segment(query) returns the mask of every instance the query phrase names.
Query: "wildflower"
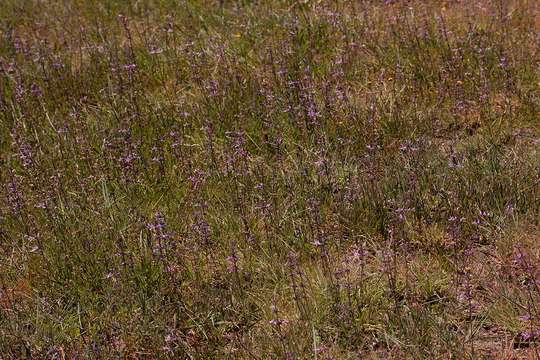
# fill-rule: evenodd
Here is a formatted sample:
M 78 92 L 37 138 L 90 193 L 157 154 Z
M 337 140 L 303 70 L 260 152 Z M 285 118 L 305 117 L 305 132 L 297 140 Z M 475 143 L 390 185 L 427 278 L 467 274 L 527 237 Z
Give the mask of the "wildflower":
M 150 51 L 148 52 L 153 55 L 162 53 L 163 51 L 163 49 L 155 47 L 152 47 Z
M 188 177 L 188 179 L 191 183 L 192 188 L 195 190 L 199 189 L 204 183 L 208 174 L 199 169 L 195 169 L 192 175 Z
M 199 214 L 196 221 L 191 227 L 199 236 L 202 242 L 203 243 L 208 246 L 211 242 L 211 229 L 209 223 L 205 220 L 203 216 Z
M 42 209 L 46 209 L 47 207 L 46 202 L 44 201 L 42 201 L 40 202 L 34 206 L 35 208 Z
M 30 167 L 33 163 L 33 150 L 31 146 L 27 143 L 25 142 L 21 142 L 18 147 L 17 151 L 17 155 L 21 161 L 21 165 L 25 168 L 26 168 Z
M 521 340 L 526 341 L 533 341 L 540 337 L 540 330 L 535 330 L 533 331 L 526 331 L 522 333 L 521 334 Z
M 316 239 L 313 243 L 313 244 L 315 247 L 319 247 L 323 245 L 323 243 L 318 239 Z
M 321 116 L 320 112 L 317 111 L 314 104 L 310 104 L 307 115 L 313 123 L 315 123 L 317 119 Z
M 133 71 L 135 70 L 137 66 L 137 65 L 133 63 L 131 64 L 127 64 L 123 66 L 124 69 L 128 71 Z
M 159 162 L 163 161 L 163 156 L 160 155 L 160 151 L 157 146 L 153 146 L 151 150 L 153 155 L 151 159 L 152 162 L 156 162 L 161 163 Z
M 157 243 L 152 250 L 156 251 L 160 251 L 170 244 L 167 244 L 162 241 L 170 239 L 173 235 L 173 233 L 167 231 L 167 225 L 164 216 L 158 211 L 155 215 L 154 220 L 146 224 L 146 227 L 157 241 Z
M 21 103 L 24 99 L 26 92 L 26 90 L 24 86 L 21 82 L 18 82 L 16 86 L 15 93 L 15 98 L 18 103 Z
M 228 257 L 227 258 L 228 265 L 227 267 L 229 272 L 232 273 L 237 273 L 238 271 L 238 258 L 235 247 L 233 247 L 231 255 Z
M 13 176 L 7 187 L 7 199 L 11 209 L 12 213 L 19 213 L 22 209 L 24 204 L 23 195 L 18 186 L 17 180 Z
M 277 318 L 279 319 L 273 319 L 269 321 L 269 324 L 273 326 L 278 326 L 278 327 L 282 325 L 287 323 L 288 321 L 285 319 Z
M 35 83 L 32 83 L 30 87 L 30 91 L 33 96 L 37 98 L 42 97 L 43 95 L 43 91 L 39 85 Z

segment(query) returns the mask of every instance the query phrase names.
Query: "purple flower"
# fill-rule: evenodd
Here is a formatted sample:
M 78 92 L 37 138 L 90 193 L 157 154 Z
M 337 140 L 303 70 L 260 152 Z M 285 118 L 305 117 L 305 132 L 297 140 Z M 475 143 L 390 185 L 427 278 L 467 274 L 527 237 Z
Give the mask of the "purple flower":
M 537 339 L 540 335 L 540 330 L 536 330 L 532 331 L 526 331 L 522 333 L 521 334 L 521 340 L 526 341 L 533 341 Z
M 519 320 L 523 321 L 527 322 L 525 321 L 530 321 L 534 318 L 529 314 L 525 314 L 527 315 L 522 315 L 518 317 Z
M 207 177 L 207 173 L 199 169 L 195 169 L 192 175 L 188 177 L 189 182 L 190 181 L 193 188 L 195 190 L 199 189 L 204 183 Z
M 282 325 L 287 323 L 289 321 L 286 319 L 276 318 L 278 319 L 273 319 L 269 321 L 269 323 L 270 325 L 278 327 Z
M 238 257 L 235 249 L 233 248 L 232 254 L 229 256 L 227 258 L 228 265 L 227 266 L 229 272 L 232 273 L 237 273 L 238 271 Z
M 201 240 L 205 245 L 209 245 L 211 241 L 211 229 L 209 224 L 200 213 L 197 216 L 197 220 L 193 223 L 191 227 L 199 236 Z
M 22 210 L 24 202 L 22 193 L 18 186 L 17 180 L 13 176 L 7 186 L 7 200 L 13 213 L 18 213 Z
M 153 251 L 158 252 L 156 251 L 161 251 L 168 246 L 171 245 L 163 242 L 169 239 L 173 236 L 173 233 L 167 231 L 167 225 L 164 216 L 158 211 L 155 215 L 154 220 L 146 224 L 146 228 L 149 230 L 153 237 L 153 238 L 157 240 L 157 244 L 154 246 Z
M 127 64 L 123 66 L 124 70 L 130 71 L 134 71 L 136 69 L 137 65 L 133 63 L 131 64 Z

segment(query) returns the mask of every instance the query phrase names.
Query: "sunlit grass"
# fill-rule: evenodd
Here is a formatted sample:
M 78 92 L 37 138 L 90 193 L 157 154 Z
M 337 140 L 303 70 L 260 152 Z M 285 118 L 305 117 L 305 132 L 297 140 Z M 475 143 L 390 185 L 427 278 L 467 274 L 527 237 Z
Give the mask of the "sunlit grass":
M 538 267 L 540 181 L 538 5 L 529 1 L 422 2 L 240 1 L 9 1 L 0 3 L 0 353 L 7 358 L 252 358 L 256 359 L 453 358 L 537 357 L 536 342 L 540 341 Z

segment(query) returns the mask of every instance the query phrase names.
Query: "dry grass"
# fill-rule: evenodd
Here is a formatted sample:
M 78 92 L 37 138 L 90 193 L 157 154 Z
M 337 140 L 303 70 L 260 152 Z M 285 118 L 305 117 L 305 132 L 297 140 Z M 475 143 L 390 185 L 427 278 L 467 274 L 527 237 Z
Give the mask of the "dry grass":
M 539 8 L 535 1 L 261 1 L 32 1 L 6 1 L 0 7 L 0 358 L 23 358 L 358 359 L 537 358 L 540 338 L 539 277 L 540 242 Z

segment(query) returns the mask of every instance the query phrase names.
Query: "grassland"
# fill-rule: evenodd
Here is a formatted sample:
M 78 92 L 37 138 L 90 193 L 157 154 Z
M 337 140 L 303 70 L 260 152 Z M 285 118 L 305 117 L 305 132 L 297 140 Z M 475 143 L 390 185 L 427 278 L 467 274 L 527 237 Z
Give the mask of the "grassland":
M 0 3 L 0 359 L 463 359 L 539 358 L 540 333 L 540 5 L 535 0 L 421 1 L 341 1 L 5 0 Z

